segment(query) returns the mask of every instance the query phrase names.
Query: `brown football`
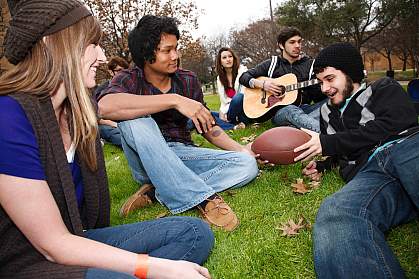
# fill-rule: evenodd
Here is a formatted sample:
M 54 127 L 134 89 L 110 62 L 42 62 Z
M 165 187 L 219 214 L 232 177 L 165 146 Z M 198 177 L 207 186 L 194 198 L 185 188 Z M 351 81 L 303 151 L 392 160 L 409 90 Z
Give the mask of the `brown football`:
M 257 154 L 260 154 L 260 159 L 267 160 L 272 163 L 285 165 L 294 163 L 294 158 L 302 152 L 295 153 L 293 150 L 297 147 L 305 143 L 311 139 L 310 135 L 303 131 L 295 128 L 289 127 L 277 127 L 268 130 L 264 132 L 259 136 L 255 139 L 251 147 L 252 151 Z

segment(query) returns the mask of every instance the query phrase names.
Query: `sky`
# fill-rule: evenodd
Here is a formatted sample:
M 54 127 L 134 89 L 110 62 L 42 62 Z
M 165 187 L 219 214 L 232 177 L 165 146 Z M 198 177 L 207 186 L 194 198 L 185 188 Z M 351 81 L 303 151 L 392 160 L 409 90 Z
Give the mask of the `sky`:
M 198 38 L 203 35 L 207 37 L 213 37 L 223 33 L 228 33 L 230 29 L 242 28 L 251 22 L 264 18 L 269 18 L 270 16 L 269 0 L 194 0 L 199 10 L 202 10 L 202 14 L 198 17 L 199 27 L 196 34 Z M 271 0 L 273 10 L 284 0 Z

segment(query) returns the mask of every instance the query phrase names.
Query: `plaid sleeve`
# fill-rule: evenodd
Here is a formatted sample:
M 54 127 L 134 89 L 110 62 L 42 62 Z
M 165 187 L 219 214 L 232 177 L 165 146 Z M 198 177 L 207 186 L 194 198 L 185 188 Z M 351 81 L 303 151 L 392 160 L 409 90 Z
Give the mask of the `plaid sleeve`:
M 124 70 L 122 71 L 116 75 L 114 77 L 110 82 L 107 88 L 104 89 L 98 97 L 97 99 L 99 100 L 104 96 L 109 94 L 122 93 L 126 93 L 137 94 L 138 85 L 138 81 L 137 76 L 135 71 L 131 70 Z
M 196 76 L 192 76 L 190 80 L 190 88 L 192 95 L 192 99 L 193 99 L 205 105 L 204 99 L 203 98 L 203 94 L 200 82 Z

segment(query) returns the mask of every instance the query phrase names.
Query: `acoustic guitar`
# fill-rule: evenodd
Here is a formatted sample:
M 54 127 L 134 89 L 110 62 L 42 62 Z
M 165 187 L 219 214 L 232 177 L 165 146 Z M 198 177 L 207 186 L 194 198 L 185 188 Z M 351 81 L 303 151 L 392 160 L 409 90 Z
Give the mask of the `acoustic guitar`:
M 257 118 L 265 114 L 275 107 L 293 104 L 299 99 L 298 89 L 310 86 L 319 83 L 319 80 L 315 79 L 301 82 L 297 82 L 297 78 L 294 74 L 290 73 L 274 79 L 266 77 L 260 77 L 256 80 L 271 80 L 281 88 L 281 93 L 279 97 L 274 96 L 274 94 L 258 88 L 250 88 L 244 87 L 244 94 L 243 109 L 247 117 L 252 118 Z

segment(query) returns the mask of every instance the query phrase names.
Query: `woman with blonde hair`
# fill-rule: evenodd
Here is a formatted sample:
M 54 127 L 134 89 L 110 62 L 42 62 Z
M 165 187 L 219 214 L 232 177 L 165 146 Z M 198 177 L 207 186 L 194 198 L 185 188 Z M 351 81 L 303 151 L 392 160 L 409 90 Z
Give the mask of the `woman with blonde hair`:
M 232 124 L 240 124 L 239 126 L 235 126 L 235 128 L 240 128 L 245 125 L 241 122 L 245 119 L 239 115 L 242 111 L 241 104 L 233 100 L 238 97 L 242 99 L 242 94 L 240 92 L 239 78 L 243 72 L 248 71 L 245 66 L 241 65 L 238 57 L 230 47 L 222 47 L 218 52 L 216 59 L 216 71 L 218 75 L 217 80 L 217 90 L 220 100 L 219 118 L 224 121 L 229 122 Z M 236 107 L 238 103 L 241 107 Z
M 210 278 L 208 271 L 200 265 L 206 260 L 213 244 L 213 236 L 207 225 L 197 218 L 177 217 L 110 227 L 110 201 L 103 155 L 98 137 L 97 119 L 88 89 L 94 87 L 97 67 L 107 59 L 99 45 L 101 30 L 97 21 L 83 4 L 76 0 L 22 0 L 15 3 L 9 2 L 12 18 L 5 40 L 5 56 L 16 66 L 0 77 L 0 176 L 0 278 Z

